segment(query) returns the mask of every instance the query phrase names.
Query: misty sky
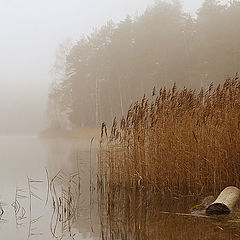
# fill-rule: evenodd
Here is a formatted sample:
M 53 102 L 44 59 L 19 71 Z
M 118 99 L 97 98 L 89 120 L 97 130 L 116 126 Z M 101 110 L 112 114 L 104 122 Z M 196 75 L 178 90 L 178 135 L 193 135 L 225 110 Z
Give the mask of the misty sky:
M 128 13 L 132 16 L 142 13 L 147 6 L 153 4 L 155 0 L 123 0 L 119 1 L 115 0 L 54 0 L 0 0 L 0 84 L 0 134 L 4 134 L 9 132 L 19 134 L 39 131 L 46 123 L 44 114 L 48 88 L 50 83 L 49 72 L 54 59 L 55 48 L 66 38 L 77 39 L 84 33 L 89 33 L 95 27 L 99 27 L 111 19 L 115 22 L 122 20 Z M 185 11 L 193 13 L 201 6 L 203 0 L 183 0 L 183 7 Z

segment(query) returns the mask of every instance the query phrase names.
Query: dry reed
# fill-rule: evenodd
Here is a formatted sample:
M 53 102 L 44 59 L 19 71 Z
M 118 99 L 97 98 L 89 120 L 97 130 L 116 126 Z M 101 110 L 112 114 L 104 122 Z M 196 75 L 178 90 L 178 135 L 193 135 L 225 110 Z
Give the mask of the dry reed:
M 226 80 L 224 84 L 215 88 L 211 84 L 206 91 L 202 90 L 198 92 L 185 88 L 179 92 L 175 86 L 170 90 L 163 88 L 157 94 L 154 87 L 151 98 L 143 97 L 141 101 L 131 105 L 126 117 L 121 120 L 119 128 L 114 118 L 111 132 L 108 137 L 105 123 L 102 127 L 102 134 L 99 157 L 99 168 L 98 183 L 102 191 L 112 193 L 117 189 L 147 189 L 162 196 L 173 195 L 205 194 L 209 192 L 215 194 L 228 185 L 240 186 L 240 82 L 237 74 L 234 78 Z

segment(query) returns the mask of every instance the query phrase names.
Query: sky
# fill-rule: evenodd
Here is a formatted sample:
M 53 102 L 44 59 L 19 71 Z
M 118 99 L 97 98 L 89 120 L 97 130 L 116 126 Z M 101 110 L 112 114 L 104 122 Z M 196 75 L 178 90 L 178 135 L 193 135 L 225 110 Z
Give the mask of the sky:
M 46 110 L 47 94 L 51 80 L 49 72 L 54 61 L 55 52 L 59 44 L 68 38 L 75 40 L 79 39 L 82 34 L 90 33 L 94 27 L 99 27 L 103 25 L 111 19 L 115 22 L 119 22 L 128 14 L 132 16 L 143 13 L 146 7 L 153 4 L 155 0 L 122 0 L 120 1 L 108 0 L 8 0 L 0 0 L 0 89 L 0 134 L 34 134 L 46 127 Z M 182 0 L 184 10 L 193 14 L 197 9 L 201 7 L 203 0 Z

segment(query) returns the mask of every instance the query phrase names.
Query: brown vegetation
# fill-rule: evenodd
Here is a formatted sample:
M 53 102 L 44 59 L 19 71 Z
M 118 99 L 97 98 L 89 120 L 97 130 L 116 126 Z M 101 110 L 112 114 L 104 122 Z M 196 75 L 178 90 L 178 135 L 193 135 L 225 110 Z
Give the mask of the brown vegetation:
M 210 192 L 215 194 L 228 185 L 234 185 L 239 186 L 240 180 L 240 84 L 238 75 L 231 79 L 227 79 L 223 85 L 215 88 L 211 84 L 208 90 L 197 93 L 190 89 L 177 90 L 175 84 L 171 90 L 161 89 L 158 94 L 153 88 L 152 98 L 148 99 L 144 96 L 141 102 L 137 102 L 129 108 L 126 118 L 122 119 L 119 128 L 114 120 L 110 136 L 107 137 L 105 132 L 106 128 L 104 123 L 102 129 L 102 139 L 99 157 L 99 185 L 105 188 L 110 192 L 119 189 L 146 189 L 165 195 L 175 195 L 204 194 Z

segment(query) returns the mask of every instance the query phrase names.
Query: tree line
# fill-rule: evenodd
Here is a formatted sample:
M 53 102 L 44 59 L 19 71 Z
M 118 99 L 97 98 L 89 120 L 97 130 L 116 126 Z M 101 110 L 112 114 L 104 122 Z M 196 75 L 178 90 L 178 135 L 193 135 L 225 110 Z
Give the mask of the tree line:
M 59 46 L 53 70 L 54 79 L 49 94 L 49 114 L 52 128 L 81 127 L 97 127 L 102 122 L 110 123 L 115 117 L 120 118 L 125 114 L 131 103 L 142 97 L 144 93 L 151 93 L 152 88 L 170 87 L 175 83 L 180 87 L 190 87 L 194 89 L 204 88 L 212 82 L 218 84 L 224 81 L 226 77 L 230 77 L 240 70 L 240 1 L 232 1 L 225 5 L 220 4 L 218 0 L 205 0 L 195 17 L 183 12 L 180 2 L 167 3 L 162 1 L 156 1 L 154 5 L 148 8 L 142 15 L 134 17 L 128 16 L 122 21 L 116 24 L 111 20 L 99 29 L 95 29 L 90 35 L 84 36 L 75 43 L 65 42 Z

